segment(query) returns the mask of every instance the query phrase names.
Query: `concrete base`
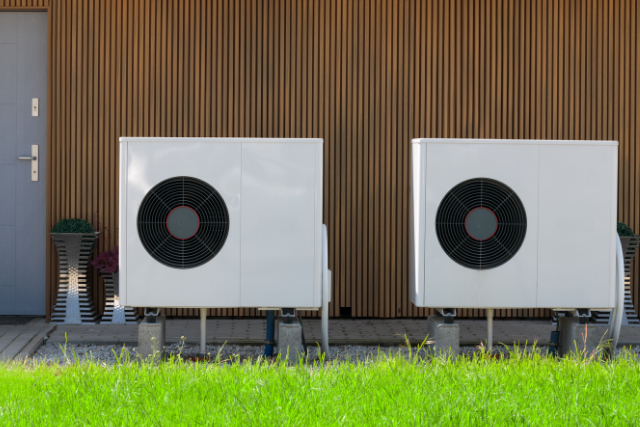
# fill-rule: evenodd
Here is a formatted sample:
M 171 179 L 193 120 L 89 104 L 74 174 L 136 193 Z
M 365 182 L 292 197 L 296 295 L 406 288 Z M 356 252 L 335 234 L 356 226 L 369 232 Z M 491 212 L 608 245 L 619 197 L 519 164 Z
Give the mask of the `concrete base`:
M 277 346 L 276 353 L 280 355 L 282 359 L 286 358 L 288 355 L 288 359 L 292 361 L 297 361 L 299 357 L 305 357 L 304 343 L 302 337 L 302 326 L 297 318 L 293 319 L 293 323 L 284 323 L 284 318 L 280 317 L 276 319 L 276 326 L 275 324 Z
M 145 318 L 138 326 L 138 354 L 145 358 L 153 356 L 160 359 L 164 356 L 166 332 L 166 316 L 156 316 L 156 323 L 147 323 L 148 318 Z
M 594 350 L 598 347 L 607 327 L 606 325 L 599 327 L 593 324 L 579 324 L 579 317 L 559 317 L 559 328 L 560 332 L 559 347 L 558 351 L 560 356 L 578 352 L 579 353 L 586 352 L 586 355 L 590 356 Z
M 460 353 L 460 332 L 458 323 L 448 324 L 444 324 L 444 317 L 435 315 L 431 315 L 427 321 L 427 325 L 428 341 L 433 341 L 433 343 L 428 346 L 432 351 L 437 354 L 447 353 L 458 354 Z

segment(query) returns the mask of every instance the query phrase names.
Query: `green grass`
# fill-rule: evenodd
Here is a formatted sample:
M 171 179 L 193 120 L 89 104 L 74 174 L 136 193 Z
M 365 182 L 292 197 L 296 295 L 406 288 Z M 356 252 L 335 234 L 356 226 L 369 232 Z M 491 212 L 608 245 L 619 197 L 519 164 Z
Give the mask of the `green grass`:
M 8 364 L 0 367 L 0 425 L 137 426 L 213 425 L 217 426 L 402 425 L 530 425 L 607 426 L 640 424 L 640 364 L 631 357 L 608 361 L 585 360 L 579 357 L 560 359 L 515 353 L 507 360 L 461 358 L 456 361 L 381 356 L 365 363 L 315 364 L 288 366 L 271 362 L 226 362 L 194 364 L 174 360 L 157 364 L 125 362 L 111 367 L 93 363 L 72 365 Z

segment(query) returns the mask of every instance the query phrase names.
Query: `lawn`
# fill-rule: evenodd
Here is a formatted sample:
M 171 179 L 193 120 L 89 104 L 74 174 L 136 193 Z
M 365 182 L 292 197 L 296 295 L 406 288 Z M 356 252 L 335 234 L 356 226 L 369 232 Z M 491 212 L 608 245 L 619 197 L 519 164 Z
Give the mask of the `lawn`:
M 507 359 L 498 360 L 487 357 L 461 358 L 455 361 L 383 355 L 363 363 L 311 363 L 289 366 L 268 361 L 219 361 L 215 363 L 193 363 L 174 360 L 157 364 L 124 362 L 111 366 L 103 366 L 98 363 L 51 365 L 28 363 L 12 363 L 0 366 L 0 425 L 23 426 L 43 425 L 146 426 L 202 425 L 237 426 L 343 425 L 348 426 L 377 425 L 455 425 L 532 425 L 611 426 L 640 424 L 640 363 L 629 356 L 610 361 L 584 359 L 579 357 L 560 359 L 514 353 Z

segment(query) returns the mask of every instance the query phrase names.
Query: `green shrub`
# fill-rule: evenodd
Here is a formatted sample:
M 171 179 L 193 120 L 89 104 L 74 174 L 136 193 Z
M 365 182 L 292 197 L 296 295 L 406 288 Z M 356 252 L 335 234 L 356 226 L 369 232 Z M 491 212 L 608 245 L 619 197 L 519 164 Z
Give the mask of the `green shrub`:
M 52 228 L 51 233 L 94 233 L 95 231 L 93 227 L 86 221 L 81 219 L 64 219 L 59 222 Z
M 629 226 L 622 222 L 618 222 L 617 225 L 617 232 L 620 237 L 624 237 L 626 236 L 631 237 L 635 235 L 633 231 Z

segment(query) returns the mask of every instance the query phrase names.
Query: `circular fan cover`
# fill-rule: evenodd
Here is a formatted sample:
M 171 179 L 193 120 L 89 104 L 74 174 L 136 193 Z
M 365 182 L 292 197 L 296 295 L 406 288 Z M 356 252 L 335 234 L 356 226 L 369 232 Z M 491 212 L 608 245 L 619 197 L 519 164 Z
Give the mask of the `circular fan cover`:
M 458 184 L 445 195 L 441 202 L 436 215 L 436 233 L 441 246 L 448 256 L 461 265 L 475 269 L 490 269 L 504 264 L 514 256 L 521 246 L 526 234 L 526 213 L 523 205 L 518 196 L 505 184 L 491 179 L 483 178 L 476 178 Z
M 227 207 L 219 193 L 210 185 L 198 179 L 190 177 L 176 177 L 163 181 L 152 188 L 144 198 L 139 208 L 137 221 L 138 233 L 144 247 L 153 258 L 167 266 L 183 269 L 195 267 L 203 264 L 215 257 L 225 243 L 229 228 L 229 217 Z

